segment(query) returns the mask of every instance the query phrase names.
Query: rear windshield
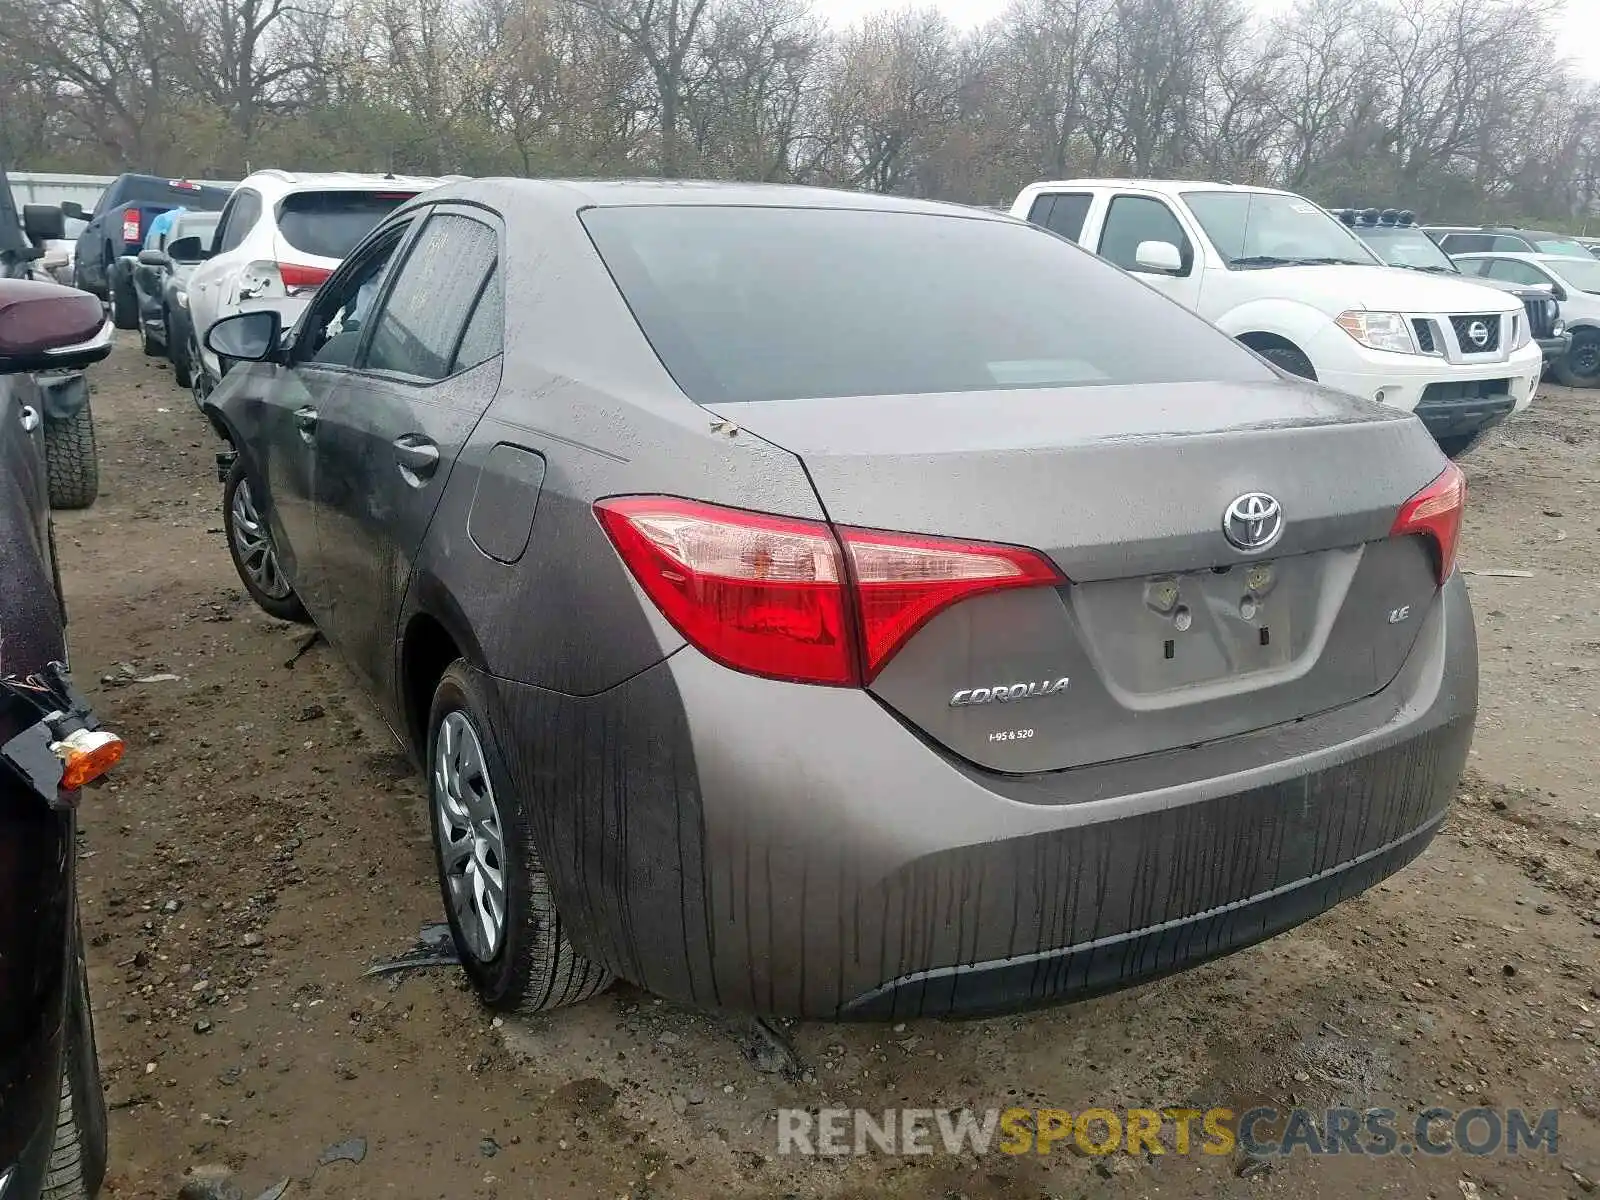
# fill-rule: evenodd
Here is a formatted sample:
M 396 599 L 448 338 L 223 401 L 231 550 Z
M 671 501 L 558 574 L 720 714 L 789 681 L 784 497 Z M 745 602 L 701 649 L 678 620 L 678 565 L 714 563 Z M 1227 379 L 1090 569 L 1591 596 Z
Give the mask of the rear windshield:
M 590 209 L 583 222 L 639 324 L 669 372 L 688 396 L 702 403 L 1209 380 L 1248 381 L 1274 378 L 1251 354 L 1192 314 L 1098 258 L 1025 223 L 902 212 L 771 207 L 649 206 Z
M 202 211 L 220 211 L 231 194 L 227 189 L 193 185 L 176 186 L 182 182 L 153 178 L 128 178 L 116 190 L 116 203 L 120 205 L 132 203 L 164 206 L 168 208 L 182 207 Z
M 349 190 L 294 193 L 281 201 L 277 209 L 279 233 L 290 246 L 303 253 L 342 260 L 379 222 L 399 205 L 412 198 L 414 193 L 350 191 Z

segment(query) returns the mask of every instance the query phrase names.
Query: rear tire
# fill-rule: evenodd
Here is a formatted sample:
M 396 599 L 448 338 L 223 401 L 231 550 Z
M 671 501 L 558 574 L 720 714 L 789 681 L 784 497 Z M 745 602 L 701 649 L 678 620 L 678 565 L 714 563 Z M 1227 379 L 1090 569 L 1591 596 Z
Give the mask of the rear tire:
M 299 623 L 310 623 L 306 609 L 288 581 L 283 577 L 265 505 L 258 501 L 246 476 L 243 457 L 236 457 L 230 469 L 223 493 L 224 533 L 238 576 L 253 600 L 263 611 L 278 619 Z
M 64 420 L 45 419 L 44 431 L 50 506 L 63 510 L 88 508 L 98 496 L 98 464 L 96 438 L 91 407 L 87 400 L 73 416 Z
M 1574 388 L 1592 388 L 1600 386 L 1600 331 L 1585 329 L 1574 333 L 1572 343 L 1567 353 L 1552 366 L 1551 372 L 1560 384 Z
M 109 270 L 112 313 L 113 325 L 120 330 L 133 330 L 139 327 L 137 298 L 131 281 L 120 278 L 114 270 Z
M 516 793 L 488 715 L 493 710 L 482 678 L 459 659 L 445 670 L 435 691 L 428 723 L 427 756 L 430 818 L 442 899 L 463 967 L 480 999 L 488 1008 L 531 1014 L 586 1000 L 606 989 L 615 978 L 608 969 L 582 955 L 569 941 L 555 907 L 548 876 L 533 842 L 531 808 L 526 798 Z M 502 881 L 495 897 L 494 875 Z

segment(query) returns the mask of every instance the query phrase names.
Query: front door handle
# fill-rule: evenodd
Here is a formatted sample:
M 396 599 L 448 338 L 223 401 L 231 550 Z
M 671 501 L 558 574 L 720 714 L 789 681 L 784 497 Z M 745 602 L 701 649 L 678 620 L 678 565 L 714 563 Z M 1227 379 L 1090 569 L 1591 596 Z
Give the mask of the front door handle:
M 39 412 L 30 406 L 23 406 L 20 411 L 20 422 L 25 432 L 31 433 L 39 427 L 40 423 Z
M 439 449 L 433 442 L 418 434 L 407 434 L 393 440 L 396 458 L 402 475 L 410 485 L 420 487 L 437 469 L 440 459 Z
M 312 440 L 317 429 L 319 414 L 315 408 L 307 406 L 294 411 L 294 422 L 301 437 L 308 442 Z

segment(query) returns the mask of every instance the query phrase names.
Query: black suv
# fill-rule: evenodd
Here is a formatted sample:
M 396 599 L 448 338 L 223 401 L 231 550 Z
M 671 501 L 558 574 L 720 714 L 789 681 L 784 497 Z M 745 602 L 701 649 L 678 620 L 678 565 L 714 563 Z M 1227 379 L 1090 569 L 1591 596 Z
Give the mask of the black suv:
M 64 611 L 56 566 L 46 478 L 41 394 L 34 372 L 87 366 L 109 354 L 113 337 L 98 299 L 54 283 L 0 278 L 0 1194 L 7 1200 L 83 1200 L 98 1193 L 106 1163 L 106 1115 L 97 1060 L 76 894 L 76 805 L 83 786 L 97 779 L 122 756 L 121 740 L 99 727 L 67 674 Z

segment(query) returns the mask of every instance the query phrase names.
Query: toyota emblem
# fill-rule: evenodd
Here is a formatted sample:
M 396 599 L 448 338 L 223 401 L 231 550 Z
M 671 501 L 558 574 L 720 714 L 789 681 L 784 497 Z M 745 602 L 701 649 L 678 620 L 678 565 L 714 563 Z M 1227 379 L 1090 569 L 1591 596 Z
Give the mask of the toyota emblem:
M 1223 531 L 1227 539 L 1234 547 L 1247 552 L 1258 552 L 1266 549 L 1277 541 L 1283 530 L 1283 510 L 1276 498 L 1264 493 L 1254 492 L 1239 496 L 1226 508 L 1223 519 Z
M 1467 327 L 1467 336 L 1474 346 L 1481 348 L 1487 346 L 1490 335 L 1488 327 L 1483 320 L 1475 320 Z

